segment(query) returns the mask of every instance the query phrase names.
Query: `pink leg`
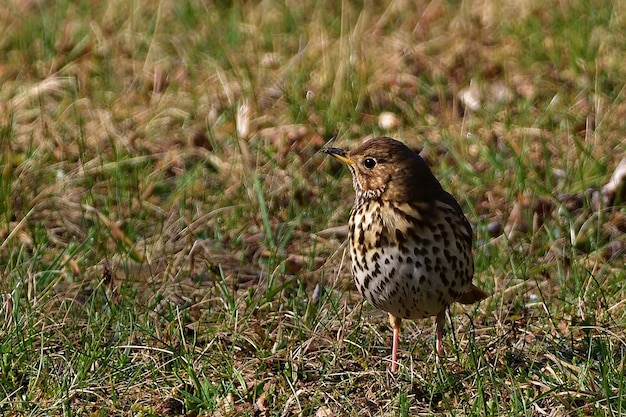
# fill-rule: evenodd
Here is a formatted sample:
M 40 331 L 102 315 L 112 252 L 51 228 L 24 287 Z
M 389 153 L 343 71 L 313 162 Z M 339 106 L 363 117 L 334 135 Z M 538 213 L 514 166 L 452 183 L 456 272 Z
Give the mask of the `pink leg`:
M 397 358 L 397 352 L 399 337 L 399 328 L 394 328 L 393 331 L 392 355 L 392 359 L 391 372 L 395 373 L 397 370 L 398 365 Z
M 401 322 L 401 318 L 396 317 L 390 314 L 389 317 L 391 325 L 393 329 L 392 355 L 391 373 L 395 373 L 398 367 L 397 356 L 397 351 L 398 347 L 400 330 Z
M 445 309 L 436 316 L 436 364 L 439 365 L 440 363 L 440 358 L 443 353 L 443 349 L 442 342 L 444 329 L 445 315 Z

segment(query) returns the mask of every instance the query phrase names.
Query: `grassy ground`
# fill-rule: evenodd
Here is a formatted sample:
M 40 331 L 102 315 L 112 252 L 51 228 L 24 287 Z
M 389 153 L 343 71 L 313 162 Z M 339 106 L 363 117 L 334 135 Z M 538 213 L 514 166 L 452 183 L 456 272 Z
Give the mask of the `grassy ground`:
M 626 6 L 620 1 L 565 0 L 392 2 L 385 7 L 368 2 L 263 2 L 10 0 L 0 5 L 0 243 L 0 414 L 8 416 L 210 415 L 305 416 L 442 414 L 510 416 L 626 415 L 625 253 L 626 211 L 620 198 L 602 190 L 625 152 L 626 112 Z M 399 375 L 388 374 L 391 334 L 385 314 L 362 302 L 351 282 L 346 255 L 346 224 L 353 197 L 349 173 L 317 151 L 333 138 L 336 146 L 355 147 L 364 137 L 381 134 L 394 136 L 421 151 L 442 183 L 458 198 L 476 230 L 476 283 L 494 295 L 474 307 L 452 306 L 442 366 L 434 365 L 432 321 L 407 322 L 403 328 Z

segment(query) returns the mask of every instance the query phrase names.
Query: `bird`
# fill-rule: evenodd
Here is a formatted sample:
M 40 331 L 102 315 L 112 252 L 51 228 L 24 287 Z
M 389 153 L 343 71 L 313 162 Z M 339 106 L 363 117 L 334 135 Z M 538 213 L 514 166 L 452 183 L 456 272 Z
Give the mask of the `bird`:
M 391 372 L 395 373 L 398 367 L 397 354 L 402 319 L 421 319 L 436 316 L 436 364 L 442 355 L 442 340 L 446 309 L 453 303 L 472 304 L 487 298 L 488 294 L 473 284 L 474 267 L 472 250 L 473 230 L 457 200 L 443 188 L 423 159 L 403 143 L 390 137 L 376 137 L 366 141 L 351 151 L 333 147 L 323 148 L 322 152 L 332 156 L 347 165 L 352 175 L 356 197 L 348 221 L 349 254 L 352 274 L 358 291 L 373 306 L 388 313 L 391 326 L 393 330 Z

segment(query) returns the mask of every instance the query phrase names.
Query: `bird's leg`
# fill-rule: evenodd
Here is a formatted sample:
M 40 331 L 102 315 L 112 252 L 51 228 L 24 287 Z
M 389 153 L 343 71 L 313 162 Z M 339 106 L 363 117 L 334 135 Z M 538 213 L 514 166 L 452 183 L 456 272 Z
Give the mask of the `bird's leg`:
M 401 323 L 402 319 L 391 314 L 389 314 L 390 323 L 393 329 L 392 355 L 391 373 L 396 373 L 398 365 L 397 358 L 397 352 Z
M 440 363 L 440 357 L 442 356 L 443 350 L 442 342 L 444 330 L 445 318 L 445 308 L 436 316 L 436 364 L 439 365 Z

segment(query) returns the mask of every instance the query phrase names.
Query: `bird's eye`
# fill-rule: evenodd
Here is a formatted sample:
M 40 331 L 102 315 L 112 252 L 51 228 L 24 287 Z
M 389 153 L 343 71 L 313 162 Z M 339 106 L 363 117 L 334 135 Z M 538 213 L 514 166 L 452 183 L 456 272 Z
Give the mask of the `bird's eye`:
M 364 159 L 364 166 L 369 169 L 371 169 L 375 167 L 377 163 L 377 161 L 373 158 L 369 157 Z

